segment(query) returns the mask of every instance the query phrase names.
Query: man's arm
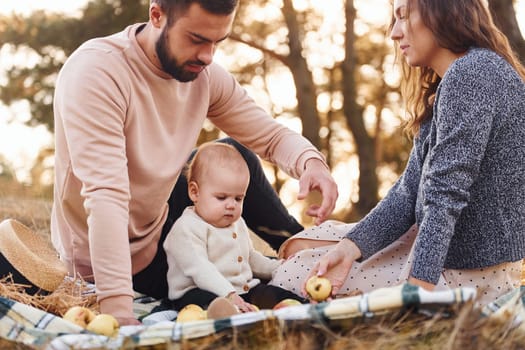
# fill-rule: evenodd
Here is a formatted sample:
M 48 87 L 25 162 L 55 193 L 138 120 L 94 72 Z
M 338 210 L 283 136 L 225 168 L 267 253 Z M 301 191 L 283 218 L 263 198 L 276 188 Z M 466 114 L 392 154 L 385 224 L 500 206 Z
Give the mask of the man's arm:
M 322 154 L 303 136 L 278 122 L 256 103 L 228 72 L 216 64 L 211 64 L 209 68 L 210 98 L 210 107 L 208 116 L 211 121 L 230 136 L 256 153 L 262 158 L 275 164 L 292 177 L 300 179 L 300 190 L 299 199 L 304 199 L 310 191 L 319 191 L 324 198 L 320 206 L 311 206 L 306 213 L 315 217 L 317 223 L 324 221 L 333 210 L 338 196 L 337 187 Z
M 111 65 L 103 64 L 90 50 L 90 54 L 80 53 L 71 57 L 64 67 L 57 82 L 55 97 L 55 115 L 57 122 L 63 130 L 64 143 L 57 146 L 57 150 L 69 158 L 72 173 L 81 184 L 81 195 L 83 202 L 68 204 L 81 206 L 86 215 L 87 225 L 86 232 L 75 232 L 79 237 L 69 253 L 74 260 L 89 259 L 94 275 L 101 312 L 112 314 L 123 324 L 133 317 L 133 292 L 131 278 L 131 255 L 128 234 L 129 210 L 129 185 L 126 152 L 126 143 L 123 129 L 124 111 L 123 101 L 118 99 L 118 91 L 109 72 Z

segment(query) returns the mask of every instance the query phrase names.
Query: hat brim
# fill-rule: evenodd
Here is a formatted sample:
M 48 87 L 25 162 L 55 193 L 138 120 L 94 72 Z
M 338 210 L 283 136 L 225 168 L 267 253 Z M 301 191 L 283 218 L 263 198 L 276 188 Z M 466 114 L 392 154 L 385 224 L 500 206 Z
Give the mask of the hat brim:
M 34 294 L 41 290 L 47 292 L 52 292 L 62 283 L 67 273 L 67 269 L 50 243 L 43 235 L 34 232 L 24 225 L 13 219 L 8 219 L 0 222 L 0 273 L 1 277 L 5 277 L 11 274 L 14 282 L 21 284 L 28 284 L 26 291 L 30 294 Z
M 27 293 L 31 295 L 38 294 L 36 293 L 41 292 L 41 289 L 37 287 L 26 278 L 7 260 L 3 254 L 0 254 L 0 276 L 3 278 L 10 277 L 10 281 L 20 285 L 24 286 L 23 290 Z M 49 291 L 43 291 L 45 295 Z

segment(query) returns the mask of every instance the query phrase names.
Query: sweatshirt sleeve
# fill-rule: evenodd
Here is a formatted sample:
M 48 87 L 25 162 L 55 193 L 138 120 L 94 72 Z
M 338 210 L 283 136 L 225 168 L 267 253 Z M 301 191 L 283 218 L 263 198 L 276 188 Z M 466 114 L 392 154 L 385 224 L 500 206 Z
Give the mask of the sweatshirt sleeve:
M 495 83 L 498 79 L 485 68 L 485 64 L 458 64 L 460 60 L 445 75 L 438 90 L 434 110 L 435 144 L 429 151 L 428 158 L 424 165 L 422 182 L 423 210 L 418 237 L 415 244 L 414 257 L 411 276 L 431 283 L 436 284 L 442 271 L 457 221 L 463 209 L 468 205 L 470 198 L 470 187 L 477 179 L 491 132 L 493 119 L 496 115 L 498 97 L 494 95 L 500 92 Z
M 415 206 L 420 176 L 420 165 L 421 161 L 419 152 L 424 138 L 421 134 L 416 139 L 404 172 L 387 194 L 372 210 L 349 231 L 346 237 L 353 241 L 361 251 L 363 261 L 364 260 L 393 242 L 406 232 L 415 222 Z
M 72 171 L 82 184 L 81 195 L 84 199 L 84 209 L 87 215 L 90 255 L 99 301 L 112 298 L 114 302 L 101 302 L 101 311 L 123 317 L 133 317 L 132 303 L 131 258 L 128 237 L 128 206 L 130 197 L 124 131 L 125 103 L 121 88 L 108 70 L 114 69 L 107 61 L 103 62 L 88 50 L 81 50 L 70 58 L 62 70 L 58 79 L 55 94 L 55 112 L 62 117 L 64 132 L 71 159 Z M 118 310 L 113 309 L 110 305 L 117 306 Z
M 276 164 L 288 174 L 296 178 L 300 177 L 305 168 L 306 161 L 312 158 L 316 158 L 326 163 L 324 157 L 306 138 L 276 121 L 248 95 L 246 90 L 238 83 L 232 75 L 216 64 L 211 64 L 209 73 L 210 87 L 210 106 L 208 117 L 216 126 L 241 143 L 255 152 L 262 158 Z

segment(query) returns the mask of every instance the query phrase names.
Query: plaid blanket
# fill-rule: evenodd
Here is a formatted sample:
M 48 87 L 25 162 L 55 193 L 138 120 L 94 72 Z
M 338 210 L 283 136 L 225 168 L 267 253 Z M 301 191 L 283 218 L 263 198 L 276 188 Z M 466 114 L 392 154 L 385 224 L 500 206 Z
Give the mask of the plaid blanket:
M 179 342 L 183 340 L 194 339 L 237 327 L 253 325 L 266 320 L 275 320 L 282 323 L 297 320 L 308 320 L 312 323 L 326 324 L 326 321 L 348 319 L 359 317 L 371 317 L 401 310 L 412 306 L 434 309 L 438 306 L 455 305 L 464 303 L 475 298 L 476 292 L 470 288 L 460 288 L 455 290 L 430 292 L 407 284 L 395 287 L 380 289 L 362 295 L 337 299 L 327 302 L 316 304 L 295 305 L 275 310 L 264 310 L 236 315 L 229 318 L 181 323 L 174 322 L 176 311 L 151 313 L 152 307 L 158 303 L 150 298 L 136 297 L 136 316 L 143 319 L 144 324 L 140 326 L 121 326 L 118 336 L 111 338 L 93 334 L 61 318 L 32 307 L 0 297 L 0 337 L 15 342 L 24 344 L 36 349 L 60 350 L 64 349 L 112 349 L 129 348 Z M 516 327 L 525 327 L 522 321 L 525 316 L 524 299 L 522 295 L 525 290 L 516 289 L 483 309 L 484 315 L 488 317 L 508 317 L 509 309 L 515 317 Z M 163 315 L 156 319 L 157 314 Z

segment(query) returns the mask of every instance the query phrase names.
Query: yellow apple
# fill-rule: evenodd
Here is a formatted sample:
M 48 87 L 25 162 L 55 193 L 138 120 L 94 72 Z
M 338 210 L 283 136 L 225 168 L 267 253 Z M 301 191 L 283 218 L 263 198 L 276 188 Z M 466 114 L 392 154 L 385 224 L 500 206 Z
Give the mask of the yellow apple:
M 85 307 L 79 306 L 74 306 L 69 308 L 63 316 L 63 319 L 67 320 L 76 324 L 86 329 L 87 324 L 92 321 L 95 315 L 91 310 Z
M 332 291 L 332 286 L 330 280 L 324 277 L 316 276 L 311 276 L 307 281 L 305 287 L 306 291 L 311 299 L 317 301 L 323 301 L 327 299 L 330 295 Z
M 288 299 L 284 299 L 277 303 L 272 309 L 275 310 L 286 307 L 296 305 L 301 305 L 301 302 L 295 299 L 287 298 Z
M 92 321 L 88 323 L 86 329 L 91 332 L 110 337 L 118 334 L 119 328 L 119 324 L 115 317 L 109 314 L 99 314 L 94 317 Z
M 206 313 L 199 305 L 193 304 L 188 304 L 178 312 L 176 322 L 184 322 L 202 320 L 206 319 Z

